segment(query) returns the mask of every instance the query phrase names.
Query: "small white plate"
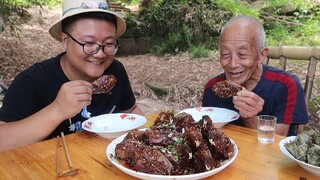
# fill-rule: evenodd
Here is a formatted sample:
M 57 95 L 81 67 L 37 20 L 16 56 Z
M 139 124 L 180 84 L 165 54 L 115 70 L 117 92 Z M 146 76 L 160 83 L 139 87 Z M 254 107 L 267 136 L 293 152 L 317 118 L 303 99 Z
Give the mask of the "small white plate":
M 108 146 L 106 150 L 106 155 L 110 162 L 118 168 L 125 173 L 126 173 L 137 178 L 148 180 L 189 180 L 202 179 L 213 175 L 218 173 L 227 167 L 236 159 L 238 152 L 238 148 L 234 141 L 230 138 L 230 140 L 234 146 L 234 156 L 230 159 L 226 160 L 222 163 L 223 165 L 219 167 L 206 172 L 199 173 L 187 175 L 176 175 L 172 176 L 168 175 L 161 175 L 149 174 L 135 171 L 124 166 L 115 159 L 115 148 L 118 143 L 122 142 L 126 135 L 127 134 L 125 134 L 113 140 Z
M 106 114 L 93 117 L 87 120 L 82 123 L 82 128 L 87 131 L 95 133 L 102 137 L 107 138 L 115 138 L 126 133 L 131 130 L 140 128 L 142 126 L 147 122 L 147 120 L 144 116 L 136 115 L 138 114 L 122 113 L 115 113 L 113 114 Z
M 216 128 L 220 128 L 224 126 L 226 124 L 239 118 L 239 114 L 235 111 L 223 108 L 215 107 L 195 107 L 197 108 L 193 108 L 185 109 L 179 112 L 180 113 L 184 112 L 189 114 L 192 115 L 192 116 L 195 121 L 198 121 L 203 118 L 202 117 L 203 115 L 207 115 L 210 117 Z
M 295 161 L 303 168 L 307 171 L 317 176 L 320 176 L 320 167 L 312 165 L 296 159 L 286 148 L 284 145 L 285 144 L 290 142 L 294 140 L 295 140 L 296 136 L 291 136 L 281 140 L 279 143 L 280 150 L 288 157 Z

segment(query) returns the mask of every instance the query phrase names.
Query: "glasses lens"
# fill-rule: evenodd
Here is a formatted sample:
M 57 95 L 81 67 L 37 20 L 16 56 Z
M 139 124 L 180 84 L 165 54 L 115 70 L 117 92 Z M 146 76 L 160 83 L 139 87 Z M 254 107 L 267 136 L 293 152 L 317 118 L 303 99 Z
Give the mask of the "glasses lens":
M 104 46 L 104 53 L 107 55 L 113 55 L 117 52 L 118 48 L 118 45 L 116 44 L 112 44 Z
M 86 43 L 85 45 L 84 43 L 83 50 L 86 54 L 94 54 L 98 52 L 100 48 L 101 47 L 97 44 L 93 43 Z
M 113 55 L 117 52 L 118 48 L 118 44 L 113 44 L 101 45 L 94 43 L 86 43 L 83 45 L 83 49 L 84 53 L 89 54 L 87 55 L 92 55 L 97 53 L 100 49 L 102 47 L 104 54 L 109 55 Z

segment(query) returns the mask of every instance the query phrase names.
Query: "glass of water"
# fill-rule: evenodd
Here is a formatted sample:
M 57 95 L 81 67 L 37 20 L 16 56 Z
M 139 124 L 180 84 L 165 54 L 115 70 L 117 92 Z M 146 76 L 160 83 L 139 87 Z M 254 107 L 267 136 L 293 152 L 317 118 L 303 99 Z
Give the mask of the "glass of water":
M 275 131 L 275 127 L 276 125 L 277 119 L 275 116 L 269 115 L 259 115 L 258 118 L 258 141 L 264 143 L 270 143 L 274 142 Z

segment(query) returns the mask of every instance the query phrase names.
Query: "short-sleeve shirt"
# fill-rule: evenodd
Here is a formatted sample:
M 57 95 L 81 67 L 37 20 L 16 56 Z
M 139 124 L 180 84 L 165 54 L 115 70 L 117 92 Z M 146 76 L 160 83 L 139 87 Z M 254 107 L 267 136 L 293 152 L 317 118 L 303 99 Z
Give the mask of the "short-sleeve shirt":
M 23 119 L 37 112 L 47 106 L 54 101 L 61 86 L 69 80 L 64 73 L 60 64 L 60 59 L 64 52 L 55 57 L 35 64 L 19 74 L 18 75 L 11 84 L 8 89 L 3 100 L 3 105 L 0 110 L 0 120 L 6 122 L 10 122 Z M 135 98 L 125 69 L 122 63 L 117 60 L 113 60 L 112 64 L 105 70 L 104 75 L 113 74 L 117 79 L 117 83 L 110 93 L 92 95 L 92 99 L 91 103 L 87 108 L 91 115 L 91 116 L 95 116 L 111 112 L 115 113 L 130 109 L 135 103 Z M 49 135 L 48 139 L 55 137 L 62 131 L 66 134 L 68 134 L 79 131 L 82 131 L 81 124 L 86 118 L 81 115 L 81 111 L 76 116 L 64 121 Z
M 297 76 L 282 70 L 269 66 L 263 65 L 263 73 L 261 79 L 256 86 L 252 91 L 259 96 L 265 101 L 262 111 L 258 115 L 266 114 L 273 115 L 277 117 L 277 123 L 291 124 L 290 125 L 288 136 L 292 135 L 296 135 L 296 124 L 304 124 L 308 123 L 308 115 L 304 96 L 304 92 L 299 80 Z M 235 109 L 232 98 L 224 99 L 217 96 L 211 89 L 212 86 L 218 82 L 226 79 L 225 73 L 222 73 L 210 80 L 205 86 L 202 102 L 202 106 L 208 106 L 225 108 L 237 111 L 239 110 Z M 241 118 L 231 123 L 243 126 L 243 122 Z

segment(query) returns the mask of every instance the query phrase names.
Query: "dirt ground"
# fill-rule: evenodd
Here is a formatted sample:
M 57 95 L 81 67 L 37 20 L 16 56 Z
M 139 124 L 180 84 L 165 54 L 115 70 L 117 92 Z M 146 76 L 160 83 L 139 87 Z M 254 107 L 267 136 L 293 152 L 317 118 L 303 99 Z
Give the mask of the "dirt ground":
M 190 59 L 187 53 L 180 53 L 174 56 L 164 57 L 155 56 L 151 54 L 137 55 L 118 55 L 115 57 L 123 63 L 127 71 L 139 105 L 145 113 L 150 113 L 156 111 L 168 109 L 180 110 L 185 108 L 199 106 L 204 85 L 208 80 L 222 71 L 217 60 L 217 53 L 213 51 L 209 58 L 194 59 Z M 49 35 L 48 30 L 50 26 L 60 18 L 60 11 L 52 10 L 45 8 L 34 7 L 28 10 L 31 16 L 25 17 L 23 22 L 20 27 L 20 40 L 11 36 L 9 28 L 0 33 L 0 81 L 9 84 L 14 77 L 20 72 L 35 63 L 57 55 L 57 54 L 63 50 L 60 44 Z M 146 86 L 146 83 L 165 87 L 168 91 L 168 95 L 161 97 L 158 96 Z M 288 69 L 295 73 L 301 78 L 303 83 L 304 75 L 299 70 L 295 71 L 295 66 Z M 315 95 L 319 94 L 319 89 L 315 89 Z M 316 78 L 320 78 L 320 72 L 317 72 Z

